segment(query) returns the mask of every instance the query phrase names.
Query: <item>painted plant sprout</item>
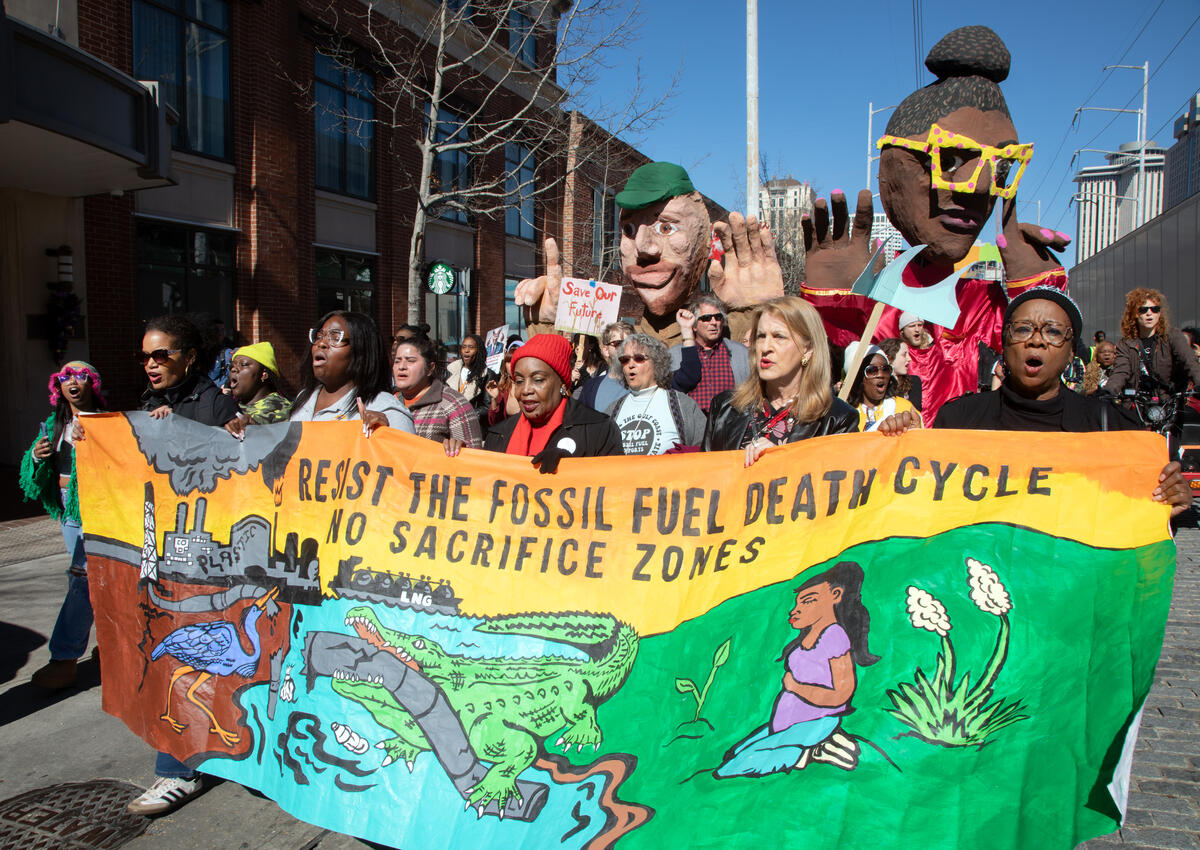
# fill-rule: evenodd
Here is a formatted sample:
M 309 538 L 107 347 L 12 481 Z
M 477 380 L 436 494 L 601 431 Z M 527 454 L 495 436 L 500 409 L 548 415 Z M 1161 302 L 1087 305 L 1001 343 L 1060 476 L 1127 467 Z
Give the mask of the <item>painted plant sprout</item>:
M 932 680 L 918 667 L 911 682 L 903 682 L 887 693 L 895 707 L 888 712 L 913 730 L 910 734 L 930 743 L 949 747 L 982 746 L 990 736 L 1004 728 L 1028 717 L 1020 700 L 1006 702 L 1003 698 L 993 700 L 994 686 L 1007 658 L 1010 633 L 1009 614 L 1012 604 L 1009 594 L 993 568 L 969 556 L 966 561 L 971 600 L 980 610 L 999 618 L 999 628 L 993 651 L 981 677 L 973 685 L 969 671 L 956 683 L 956 655 L 950 636 L 952 625 L 945 606 L 928 591 L 909 585 L 907 592 L 907 609 L 912 626 L 939 634 L 941 646 Z

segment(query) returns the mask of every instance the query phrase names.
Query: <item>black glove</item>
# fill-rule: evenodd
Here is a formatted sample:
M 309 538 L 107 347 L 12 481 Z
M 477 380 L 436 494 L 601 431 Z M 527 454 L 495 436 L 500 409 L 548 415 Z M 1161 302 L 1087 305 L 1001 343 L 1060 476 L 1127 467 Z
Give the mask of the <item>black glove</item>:
M 532 457 L 531 461 L 535 466 L 539 466 L 539 471 L 544 474 L 556 472 L 561 459 L 565 457 L 570 457 L 571 453 L 562 449 L 554 447 L 548 447 Z

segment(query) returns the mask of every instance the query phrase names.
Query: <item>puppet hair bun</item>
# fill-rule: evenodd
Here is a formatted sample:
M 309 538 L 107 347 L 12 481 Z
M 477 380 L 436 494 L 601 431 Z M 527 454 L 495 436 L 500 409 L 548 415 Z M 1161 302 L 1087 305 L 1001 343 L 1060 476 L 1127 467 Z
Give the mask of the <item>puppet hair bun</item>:
M 998 83 L 1008 77 L 1011 55 L 999 36 L 987 26 L 960 27 L 940 39 L 928 54 L 926 65 L 939 79 L 907 96 L 893 112 L 885 132 L 890 136 L 919 137 L 927 133 L 932 124 L 961 108 L 972 108 L 984 111 L 997 111 L 1011 118 Z
M 925 61 L 926 67 L 939 78 L 979 76 L 999 84 L 1008 77 L 1012 56 L 1000 37 L 988 26 L 975 25 L 958 28 L 945 36 L 932 47 Z

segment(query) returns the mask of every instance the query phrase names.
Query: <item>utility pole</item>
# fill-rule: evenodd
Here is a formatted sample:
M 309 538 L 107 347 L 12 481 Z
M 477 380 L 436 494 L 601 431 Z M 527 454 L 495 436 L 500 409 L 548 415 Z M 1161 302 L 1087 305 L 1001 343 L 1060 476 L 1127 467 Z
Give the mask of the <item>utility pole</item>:
M 868 102 L 868 109 L 867 141 L 866 180 L 865 185 L 869 190 L 872 186 L 871 167 L 871 163 L 880 157 L 874 153 L 873 122 L 873 115 L 896 108 L 895 105 L 888 106 L 877 109 L 873 109 L 873 102 Z
M 759 162 L 758 101 L 759 97 L 758 74 L 758 0 L 747 0 L 746 59 L 747 144 L 746 155 L 747 179 L 747 216 L 759 217 L 760 184 L 759 179 Z

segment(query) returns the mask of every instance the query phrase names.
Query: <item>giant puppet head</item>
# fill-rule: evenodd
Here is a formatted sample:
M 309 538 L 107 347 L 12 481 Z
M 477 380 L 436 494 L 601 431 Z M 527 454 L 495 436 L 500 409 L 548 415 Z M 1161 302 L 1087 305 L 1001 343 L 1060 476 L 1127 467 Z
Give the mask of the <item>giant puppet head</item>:
M 705 270 L 711 247 L 711 221 L 701 195 L 695 189 L 686 171 L 680 166 L 663 161 L 642 165 L 631 174 L 623 190 L 615 196 L 615 202 L 620 208 L 620 249 L 623 271 L 650 314 L 656 317 L 671 317 L 693 294 Z
M 911 245 L 926 244 L 923 259 L 936 265 L 951 266 L 965 257 L 1000 198 L 1012 198 L 1032 152 L 1032 145 L 1021 145 L 998 83 L 1007 78 L 1011 55 L 997 34 L 985 26 L 966 26 L 950 32 L 931 49 L 925 63 L 938 80 L 906 97 L 894 112 L 879 143 L 881 150 L 879 173 L 880 196 L 888 218 Z

